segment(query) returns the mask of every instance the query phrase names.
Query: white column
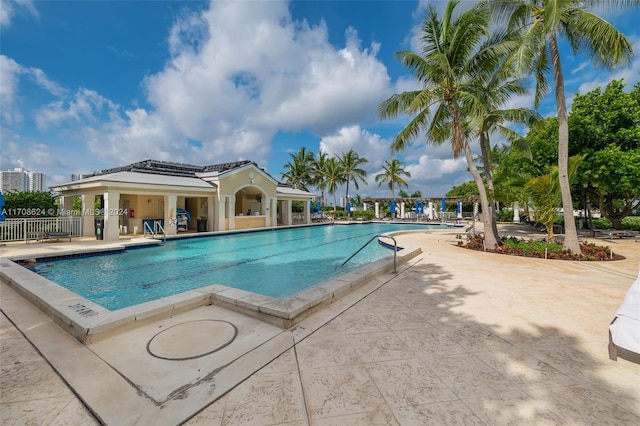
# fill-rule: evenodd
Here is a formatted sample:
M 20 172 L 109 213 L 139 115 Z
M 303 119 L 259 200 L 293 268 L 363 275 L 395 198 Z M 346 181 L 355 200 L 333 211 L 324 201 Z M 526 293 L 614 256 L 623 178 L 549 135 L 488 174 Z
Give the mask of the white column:
M 166 235 L 177 235 L 177 195 L 168 195 L 164 197 L 165 208 L 164 211 L 164 227 Z
M 269 197 L 268 200 L 269 200 L 266 209 L 267 210 L 263 213 L 267 216 L 265 226 L 277 226 L 277 198 L 273 198 Z
M 429 201 L 431 202 L 428 202 L 428 214 L 429 220 L 433 220 L 434 219 L 433 210 L 433 202 Z
M 286 225 L 291 225 L 293 224 L 292 215 L 292 204 L 291 200 L 283 200 L 283 209 L 282 214 L 283 224 Z
M 513 213 L 514 211 L 513 222 L 515 223 L 519 223 L 520 221 L 519 202 L 518 203 L 517 201 L 513 203 Z
M 216 215 L 218 212 L 218 203 L 216 203 L 216 196 L 207 196 L 207 213 L 206 211 L 207 222 L 206 231 L 210 231 L 214 230 L 216 225 L 215 221 L 216 219 Z
M 103 195 L 104 199 L 104 241 L 119 241 L 119 217 L 120 210 L 119 205 L 120 193 L 108 191 Z
M 95 195 L 91 194 L 91 195 L 81 195 L 82 205 L 82 216 L 83 220 L 82 229 L 82 236 L 87 237 L 91 237 L 95 236 L 95 220 L 96 214 L 94 206 L 95 204 Z
M 226 197 L 218 195 L 219 196 L 215 197 L 215 201 L 210 207 L 210 209 L 214 209 L 213 218 L 214 221 L 212 226 L 208 229 L 215 231 L 221 231 L 225 230 L 225 221 L 226 201 Z
M 311 223 L 311 211 L 310 202 L 308 201 L 307 200 L 304 204 L 303 213 L 304 211 L 304 223 L 308 224 Z
M 378 219 L 380 218 L 379 209 L 379 202 L 375 202 L 375 218 Z
M 404 219 L 405 217 L 405 204 L 406 203 L 402 202 L 400 204 L 400 218 Z
M 65 196 L 61 197 L 60 210 L 61 211 L 57 214 L 60 216 L 70 216 L 72 215 L 73 203 L 73 197 Z
M 235 195 L 233 196 L 225 196 L 225 208 L 226 216 L 228 219 L 228 230 L 235 230 Z

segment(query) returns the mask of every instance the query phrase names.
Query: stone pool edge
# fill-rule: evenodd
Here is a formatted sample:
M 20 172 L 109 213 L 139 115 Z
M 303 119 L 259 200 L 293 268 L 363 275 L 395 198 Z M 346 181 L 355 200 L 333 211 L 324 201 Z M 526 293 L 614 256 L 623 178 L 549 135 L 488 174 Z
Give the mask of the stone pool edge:
M 0 279 L 49 316 L 60 326 L 80 342 L 87 345 L 124 331 L 198 307 L 212 304 L 244 314 L 284 329 L 289 329 L 312 314 L 376 277 L 393 270 L 394 266 L 393 257 L 389 257 L 360 268 L 298 294 L 288 299 L 278 299 L 218 284 L 203 287 L 115 311 L 110 311 L 31 271 L 6 258 L 0 258 Z M 405 263 L 421 253 L 420 247 L 405 247 L 397 253 L 396 266 Z M 417 231 L 399 231 L 393 235 Z

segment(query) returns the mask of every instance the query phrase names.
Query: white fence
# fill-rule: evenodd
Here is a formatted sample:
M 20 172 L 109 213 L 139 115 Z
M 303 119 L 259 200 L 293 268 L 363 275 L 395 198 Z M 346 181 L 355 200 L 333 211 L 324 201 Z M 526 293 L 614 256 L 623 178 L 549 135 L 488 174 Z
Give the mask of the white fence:
M 82 217 L 47 217 L 45 218 L 13 218 L 0 222 L 0 241 L 27 241 L 33 239 L 37 239 L 39 234 L 50 232 L 69 232 L 71 236 L 82 236 Z

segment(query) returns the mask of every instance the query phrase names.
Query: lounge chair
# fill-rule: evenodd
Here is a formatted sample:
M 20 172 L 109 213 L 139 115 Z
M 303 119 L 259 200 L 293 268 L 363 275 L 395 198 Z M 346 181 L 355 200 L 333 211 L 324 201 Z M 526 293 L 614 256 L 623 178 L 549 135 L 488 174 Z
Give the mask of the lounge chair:
M 625 297 L 621 306 L 609 326 L 609 345 L 608 347 L 610 359 L 615 360 L 619 357 L 640 364 L 640 272 L 638 277 L 632 285 Z

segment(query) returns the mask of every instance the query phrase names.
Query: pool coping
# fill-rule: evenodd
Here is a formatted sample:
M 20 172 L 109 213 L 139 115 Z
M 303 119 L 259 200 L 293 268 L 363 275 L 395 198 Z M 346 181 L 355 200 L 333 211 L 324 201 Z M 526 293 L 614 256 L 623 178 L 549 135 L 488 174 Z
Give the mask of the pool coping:
M 7 258 L 0 258 L 0 279 L 6 283 L 46 314 L 81 343 L 88 345 L 121 332 L 201 306 L 213 304 L 247 315 L 284 329 L 289 329 L 318 310 L 329 305 L 352 290 L 387 272 L 394 270 L 394 255 L 362 267 L 300 293 L 288 299 L 278 299 L 219 284 L 214 284 L 114 311 L 109 310 L 29 270 Z M 64 255 L 124 250 L 144 243 L 113 244 L 100 250 L 94 248 L 78 249 Z M 422 253 L 420 247 L 405 247 L 396 253 L 396 266 L 408 261 Z M 384 234 L 393 235 L 420 232 L 431 232 L 435 230 L 404 230 Z

